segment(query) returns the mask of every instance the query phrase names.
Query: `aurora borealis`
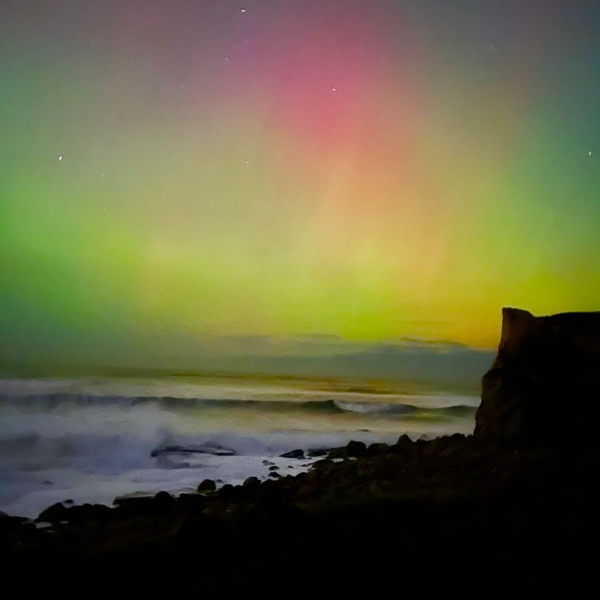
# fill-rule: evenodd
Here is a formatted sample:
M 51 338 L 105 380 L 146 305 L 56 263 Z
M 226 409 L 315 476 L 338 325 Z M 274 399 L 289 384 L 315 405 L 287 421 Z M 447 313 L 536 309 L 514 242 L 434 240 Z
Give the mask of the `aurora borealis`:
M 501 306 L 519 306 L 540 314 L 600 308 L 600 8 L 596 3 L 548 1 L 300 0 L 2 0 L 0 7 L 0 334 L 4 356 L 55 353 L 63 358 L 122 356 L 152 348 L 155 356 L 184 347 L 194 353 L 194 341 L 214 336 L 333 334 L 348 340 L 387 340 L 405 336 L 454 341 L 487 348 L 497 345 Z

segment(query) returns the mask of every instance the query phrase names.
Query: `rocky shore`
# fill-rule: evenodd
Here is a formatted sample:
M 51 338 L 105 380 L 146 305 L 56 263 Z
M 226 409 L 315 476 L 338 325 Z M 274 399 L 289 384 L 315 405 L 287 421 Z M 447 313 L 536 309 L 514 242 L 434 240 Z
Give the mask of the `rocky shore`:
M 584 334 L 571 335 L 571 320 L 543 322 L 507 310 L 497 362 L 484 379 L 483 400 L 474 437 L 458 435 L 416 442 L 403 435 L 394 445 L 352 443 L 329 452 L 307 472 L 294 477 L 275 475 L 263 483 L 252 477 L 241 486 L 226 485 L 217 491 L 212 481 L 201 482 L 197 493 L 175 497 L 163 492 L 152 498 L 120 499 L 115 507 L 54 505 L 39 516 L 48 525 L 42 528 L 14 517 L 0 517 L 0 552 L 6 580 L 47 589 L 112 593 L 128 589 L 149 593 L 181 591 L 195 593 L 296 594 L 302 592 L 317 596 L 327 587 L 350 596 L 375 597 L 386 591 L 400 596 L 407 593 L 494 597 L 509 594 L 518 597 L 560 592 L 585 597 L 599 593 L 595 569 L 600 530 L 596 486 L 600 458 L 597 437 L 561 434 L 560 419 L 543 416 L 561 390 L 555 389 L 559 384 L 582 393 L 576 397 L 579 419 L 585 419 L 587 405 L 596 407 L 599 399 L 594 377 L 588 373 L 598 363 L 588 362 L 586 368 L 557 371 L 553 343 L 569 361 L 574 351 L 568 344 L 584 346 L 576 365 L 596 351 Z M 527 321 L 526 347 L 514 340 L 514 321 Z M 538 390 L 548 390 L 548 380 L 553 381 L 550 405 L 541 403 Z M 578 316 L 576 328 L 589 331 Z M 552 330 L 552 344 L 546 337 L 546 325 Z M 545 360 L 539 358 L 539 343 L 544 348 Z M 566 373 L 576 374 L 577 387 Z M 536 426 L 536 411 L 544 426 Z M 571 417 L 570 426 L 577 427 L 577 419 Z

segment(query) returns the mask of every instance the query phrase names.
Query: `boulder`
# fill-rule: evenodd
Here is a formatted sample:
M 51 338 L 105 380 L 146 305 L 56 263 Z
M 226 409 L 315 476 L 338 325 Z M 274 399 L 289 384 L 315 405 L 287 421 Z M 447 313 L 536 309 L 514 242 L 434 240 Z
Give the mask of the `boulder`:
M 482 441 L 513 445 L 565 445 L 577 441 L 594 439 L 597 421 L 600 414 L 600 312 L 586 313 L 566 313 L 537 318 L 525 310 L 505 308 L 503 312 L 502 334 L 497 356 L 491 368 L 483 377 L 481 404 L 476 413 L 475 438 Z
M 22 528 L 28 519 L 22 517 L 10 516 L 0 510 L 0 534 L 5 533 L 9 533 L 15 531 L 22 530 Z
M 221 488 L 220 493 L 221 498 L 228 499 L 232 498 L 236 493 L 236 488 L 231 484 L 226 484 Z
M 346 447 L 346 452 L 347 456 L 352 457 L 358 457 L 365 456 L 366 452 L 366 446 L 364 442 L 351 440 Z
M 369 445 L 366 449 L 366 456 L 370 457 L 379 455 L 380 454 L 385 454 L 389 448 L 388 444 L 380 443 L 374 443 Z
M 165 491 L 161 491 L 154 496 L 153 500 L 156 505 L 160 509 L 169 510 L 172 506 L 176 504 L 176 499 L 172 495 Z
M 150 496 L 125 496 L 114 499 L 114 503 L 116 507 L 116 512 L 119 518 L 125 518 L 126 514 L 128 518 L 151 517 L 167 512 L 159 504 L 155 502 L 154 497 Z
M 46 522 L 53 523 L 64 520 L 68 520 L 68 509 L 61 503 L 57 503 L 42 511 L 36 520 L 36 522 Z
M 79 520 L 87 520 L 101 522 L 111 517 L 112 509 L 106 505 L 86 503 L 80 506 L 73 506 L 69 511 L 70 521 Z
M 306 456 L 304 456 L 304 451 L 301 449 L 297 449 L 281 454 L 280 456 L 284 458 L 301 459 L 302 459 Z
M 318 457 L 327 456 L 329 452 L 329 449 L 309 449 L 307 453 L 308 457 L 313 458 Z
M 215 481 L 208 479 L 204 479 L 198 486 L 197 491 L 200 492 L 205 492 L 212 491 L 216 490 L 216 485 Z

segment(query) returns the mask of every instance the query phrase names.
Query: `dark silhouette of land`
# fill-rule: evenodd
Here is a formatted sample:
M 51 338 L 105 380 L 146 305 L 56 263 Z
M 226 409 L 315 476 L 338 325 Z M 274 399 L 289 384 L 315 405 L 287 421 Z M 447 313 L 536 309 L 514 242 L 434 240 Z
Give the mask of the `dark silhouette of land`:
M 202 482 L 197 493 L 173 497 L 163 491 L 152 498 L 120 500 L 115 507 L 54 505 L 39 517 L 51 525 L 43 530 L 10 516 L 0 519 L 2 558 L 5 582 L 16 579 L 22 587 L 38 584 L 44 589 L 121 593 L 125 588 L 151 594 L 180 591 L 201 597 L 207 593 L 263 595 L 323 595 L 327 589 L 354 597 L 378 597 L 382 594 L 431 596 L 528 597 L 557 592 L 584 597 L 599 593 L 595 564 L 600 530 L 596 486 L 599 461 L 597 429 L 600 314 L 594 313 L 535 318 L 526 312 L 505 308 L 503 334 L 496 363 L 483 380 L 483 392 L 474 435 L 412 441 L 404 435 L 393 445 L 352 443 L 331 451 L 307 473 L 285 478 L 278 473 L 263 483 L 251 477 L 243 486 L 225 486 L 216 492 L 213 482 Z

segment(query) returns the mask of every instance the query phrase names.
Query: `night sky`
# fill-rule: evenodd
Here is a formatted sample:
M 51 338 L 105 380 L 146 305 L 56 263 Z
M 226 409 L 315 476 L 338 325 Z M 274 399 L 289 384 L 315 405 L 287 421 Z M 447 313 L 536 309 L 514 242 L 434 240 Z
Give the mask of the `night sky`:
M 137 354 L 194 356 L 195 343 L 217 336 L 290 336 L 327 333 L 349 340 L 382 341 L 406 336 L 460 342 L 486 348 L 497 346 L 502 306 L 519 306 L 539 314 L 600 308 L 600 3 L 575 1 L 277 0 L 0 0 L 0 345 L 3 356 L 125 362 Z

